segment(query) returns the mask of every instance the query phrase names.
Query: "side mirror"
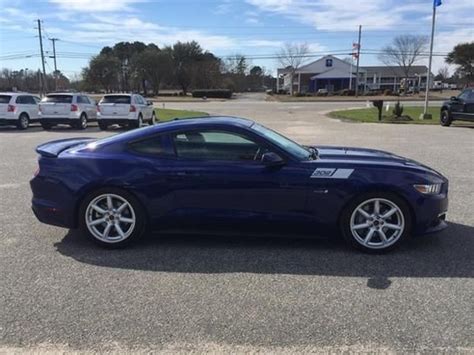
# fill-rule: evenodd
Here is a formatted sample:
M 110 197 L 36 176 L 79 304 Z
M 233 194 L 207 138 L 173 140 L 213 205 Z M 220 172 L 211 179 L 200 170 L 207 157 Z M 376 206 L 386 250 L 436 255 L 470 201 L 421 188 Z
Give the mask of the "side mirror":
M 458 101 L 458 98 L 456 96 L 452 96 L 450 99 L 450 101 Z
M 153 105 L 153 101 L 149 100 L 147 100 L 147 104 L 148 106 L 152 106 Z
M 285 161 L 277 154 L 273 152 L 267 152 L 262 155 L 261 161 L 265 166 L 272 167 L 277 166 L 281 166 L 285 164 Z

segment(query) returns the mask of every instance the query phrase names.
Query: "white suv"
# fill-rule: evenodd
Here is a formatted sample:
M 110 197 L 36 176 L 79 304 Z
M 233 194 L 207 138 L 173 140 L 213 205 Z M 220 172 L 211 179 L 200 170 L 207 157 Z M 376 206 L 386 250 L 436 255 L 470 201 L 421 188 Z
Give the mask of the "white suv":
M 73 128 L 82 129 L 86 129 L 89 122 L 97 119 L 97 107 L 94 101 L 85 95 L 76 93 L 54 93 L 48 95 L 41 100 L 39 107 L 39 111 L 40 123 L 44 129 L 49 129 L 58 124 L 70 124 Z
M 23 130 L 28 128 L 29 124 L 38 120 L 38 105 L 40 98 L 27 93 L 12 92 L 12 93 L 7 92 L 5 93 L 0 93 L 0 124 L 5 125 L 16 125 L 17 128 Z
M 105 96 L 99 101 L 98 108 L 98 124 L 101 130 L 105 130 L 109 125 L 118 124 L 124 127 L 128 126 L 134 128 L 141 127 L 145 121 L 150 124 L 154 124 L 156 119 L 155 113 L 153 107 L 153 103 L 144 99 L 141 95 L 135 94 L 110 94 Z

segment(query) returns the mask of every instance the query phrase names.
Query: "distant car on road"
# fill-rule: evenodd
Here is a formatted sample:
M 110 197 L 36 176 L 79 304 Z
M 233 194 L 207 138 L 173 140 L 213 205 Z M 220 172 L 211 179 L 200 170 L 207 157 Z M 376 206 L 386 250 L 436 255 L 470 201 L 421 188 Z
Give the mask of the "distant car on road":
M 29 93 L 13 92 L 0 93 L 0 125 L 14 125 L 19 129 L 23 130 L 27 129 L 30 123 L 37 121 L 39 117 L 38 114 L 39 109 L 38 105 L 40 98 Z
M 31 181 L 33 211 L 41 222 L 69 228 L 80 228 L 94 241 L 104 246 L 115 247 L 123 246 L 140 238 L 147 228 L 219 232 L 226 231 L 267 235 L 276 231 L 314 235 L 334 235 L 339 230 L 350 245 L 365 251 L 386 251 L 396 246 L 410 235 L 438 231 L 448 226 L 445 221 L 448 205 L 448 180 L 438 172 L 417 162 L 386 152 L 360 148 L 303 146 L 253 121 L 229 117 L 208 117 L 196 119 L 178 120 L 134 130 L 103 139 L 65 139 L 40 145 L 36 150 L 40 154 L 39 169 Z
M 105 130 L 111 125 L 118 124 L 124 127 L 137 128 L 142 126 L 144 122 L 148 122 L 150 124 L 155 124 L 156 118 L 152 102 L 147 100 L 140 95 L 136 94 L 110 94 L 105 96 L 99 101 L 98 108 L 98 122 L 100 129 Z
M 457 97 L 453 96 L 449 101 L 444 102 L 441 108 L 440 113 L 440 122 L 442 126 L 450 126 L 452 122 L 456 120 L 467 121 L 474 121 L 474 89 L 469 88 L 462 91 Z
M 77 93 L 51 93 L 42 99 L 39 106 L 39 111 L 40 123 L 44 129 L 50 129 L 59 124 L 67 124 L 77 129 L 86 129 L 89 121 L 95 121 L 97 118 L 97 107 L 94 100 L 83 94 Z

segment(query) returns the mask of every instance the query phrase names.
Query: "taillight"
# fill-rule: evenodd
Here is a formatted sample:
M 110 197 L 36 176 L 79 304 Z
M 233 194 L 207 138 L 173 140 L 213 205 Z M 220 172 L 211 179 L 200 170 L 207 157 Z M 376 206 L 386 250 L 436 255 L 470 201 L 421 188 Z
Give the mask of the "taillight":
M 14 105 L 10 105 L 10 103 L 7 108 L 7 112 L 13 112 L 15 111 L 15 107 Z
M 78 111 L 78 106 L 74 104 L 71 104 L 71 111 L 73 112 Z
M 136 107 L 134 105 L 130 105 L 130 109 L 129 112 L 136 112 Z

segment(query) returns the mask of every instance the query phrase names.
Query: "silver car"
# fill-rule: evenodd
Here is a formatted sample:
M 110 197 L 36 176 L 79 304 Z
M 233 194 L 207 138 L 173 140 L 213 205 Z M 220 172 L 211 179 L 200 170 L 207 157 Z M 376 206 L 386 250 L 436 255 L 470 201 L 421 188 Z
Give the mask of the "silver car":
M 55 93 L 46 95 L 39 104 L 39 111 L 40 123 L 44 129 L 49 129 L 58 124 L 68 124 L 77 129 L 83 129 L 87 128 L 88 122 L 97 120 L 97 107 L 95 101 L 87 96 L 87 95 L 75 93 Z
M 19 129 L 23 130 L 28 128 L 29 124 L 38 120 L 38 105 L 40 98 L 29 93 L 15 92 L 7 92 L 3 93 L 0 93 L 0 125 L 14 125 Z
M 118 124 L 124 127 L 138 128 L 142 126 L 145 121 L 151 124 L 155 123 L 156 118 L 152 102 L 146 100 L 141 95 L 135 94 L 107 94 L 99 101 L 98 108 L 98 122 L 100 129 L 104 130 L 108 128 L 109 125 Z

